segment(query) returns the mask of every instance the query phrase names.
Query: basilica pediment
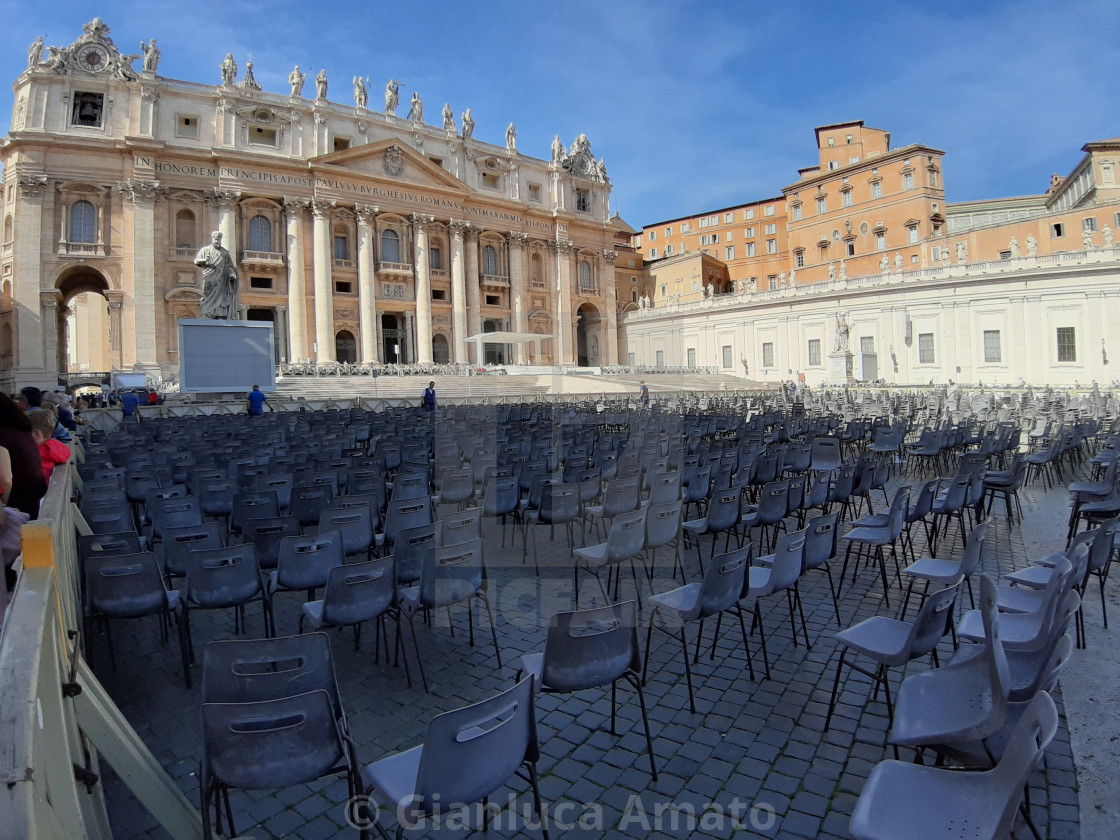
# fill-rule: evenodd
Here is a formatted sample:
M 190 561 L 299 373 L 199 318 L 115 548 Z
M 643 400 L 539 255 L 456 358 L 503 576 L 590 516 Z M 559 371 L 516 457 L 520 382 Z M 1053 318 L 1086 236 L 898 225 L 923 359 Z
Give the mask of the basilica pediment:
M 313 168 L 330 169 L 342 174 L 359 175 L 400 182 L 412 186 L 435 187 L 463 192 L 466 188 L 464 184 L 437 164 L 408 146 L 404 141 L 395 138 L 311 158 L 309 162 Z

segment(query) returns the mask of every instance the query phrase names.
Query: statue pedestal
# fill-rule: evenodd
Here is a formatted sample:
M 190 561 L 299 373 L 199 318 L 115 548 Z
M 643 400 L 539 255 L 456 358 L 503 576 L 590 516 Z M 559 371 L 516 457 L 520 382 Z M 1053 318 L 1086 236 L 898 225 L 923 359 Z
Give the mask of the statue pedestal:
M 829 363 L 829 374 L 826 384 L 836 386 L 843 386 L 854 385 L 857 381 L 854 374 L 853 354 L 847 350 L 833 352 L 828 355 Z

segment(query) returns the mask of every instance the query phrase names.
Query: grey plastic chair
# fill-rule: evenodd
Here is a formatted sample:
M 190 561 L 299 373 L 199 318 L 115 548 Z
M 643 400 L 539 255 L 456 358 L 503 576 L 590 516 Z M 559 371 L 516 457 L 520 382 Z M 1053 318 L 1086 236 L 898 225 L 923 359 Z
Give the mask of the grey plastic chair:
M 910 486 L 900 487 L 892 501 L 887 522 L 884 526 L 856 526 L 841 538 L 848 542 L 840 578 L 841 590 L 853 547 L 858 546 L 856 569 L 853 572 L 853 585 L 858 570 L 859 558 L 866 548 L 869 554 L 872 549 L 878 562 L 883 589 L 884 602 L 889 608 L 889 584 L 884 547 L 890 546 L 892 557 L 895 563 L 896 577 L 901 587 L 900 568 L 896 545 L 901 537 L 910 497 Z
M 649 601 L 652 607 L 647 631 L 646 650 L 643 666 L 643 686 L 648 678 L 649 656 L 654 628 L 678 639 L 681 644 L 689 694 L 690 711 L 696 713 L 686 630 L 688 623 L 699 622 L 694 660 L 698 662 L 704 629 L 704 620 L 713 616 L 717 617 L 709 659 L 714 660 L 722 616 L 725 611 L 734 611 L 739 620 L 751 680 L 755 677 L 744 619 L 739 603 L 753 548 L 749 542 L 746 546 L 713 558 L 702 581 L 652 596 Z
M 732 534 L 736 534 L 737 544 L 742 543 L 739 535 L 740 513 L 740 506 L 743 488 L 737 485 L 732 487 L 712 492 L 704 517 L 693 520 L 687 520 L 682 523 L 682 532 L 687 540 L 695 542 L 700 569 L 703 574 L 704 564 L 699 537 L 706 534 L 712 535 L 712 547 L 710 558 L 716 555 L 716 543 L 721 532 L 725 535 L 724 552 L 728 551 Z
M 210 521 L 198 526 L 189 526 L 178 528 L 167 528 L 161 545 L 165 577 L 169 580 L 174 577 L 185 577 L 187 572 L 187 558 L 190 552 L 197 549 L 208 549 L 224 547 L 224 532 L 216 522 Z
M 592 546 L 587 546 L 575 550 L 576 561 L 573 567 L 573 580 L 576 608 L 579 606 L 580 591 L 578 582 L 580 569 L 584 569 L 595 576 L 605 601 L 610 602 L 608 592 L 611 576 L 615 575 L 615 598 L 618 594 L 620 573 L 619 569 L 622 563 L 630 561 L 639 608 L 641 604 L 640 588 L 633 560 L 643 549 L 645 542 L 646 526 L 648 511 L 641 509 L 625 513 L 620 513 L 613 518 L 606 542 Z M 599 574 L 605 568 L 609 574 L 606 586 Z
M 893 722 L 893 707 L 887 675 L 890 667 L 904 667 L 911 660 L 929 654 L 935 666 L 938 664 L 937 645 L 950 630 L 954 604 L 959 587 L 959 582 L 929 595 L 913 622 L 908 622 L 882 616 L 874 616 L 837 633 L 839 656 L 825 727 L 828 731 L 835 706 L 842 672 L 845 664 L 874 680 L 876 694 L 880 686 L 884 689 L 889 717 Z M 849 650 L 873 660 L 876 664 L 875 671 L 869 671 L 846 659 Z
M 911 675 L 901 684 L 895 704 L 893 724 L 888 739 L 895 747 L 905 746 L 914 748 L 920 758 L 923 749 L 956 742 L 985 742 L 987 738 L 1001 731 L 1007 721 L 1010 686 L 1009 669 L 999 635 L 999 622 L 995 582 L 987 575 L 981 575 L 981 613 L 985 633 L 984 654 L 934 670 Z
M 648 717 L 641 680 L 641 662 L 637 637 L 637 610 L 634 600 L 583 611 L 560 612 L 552 616 L 543 653 L 530 653 L 522 657 L 520 671 L 532 676 L 537 690 L 549 693 L 567 693 L 611 685 L 611 708 L 610 733 L 616 736 L 616 688 L 618 680 L 625 680 L 637 692 L 653 780 L 658 778 Z
M 483 522 L 483 513 L 482 508 L 475 507 L 466 509 L 453 513 L 442 515 L 438 524 L 440 528 L 440 540 L 442 545 L 453 545 L 483 538 L 482 526 Z
M 318 534 L 337 530 L 341 535 L 345 557 L 357 557 L 362 560 L 370 558 L 374 542 L 374 517 L 368 504 L 356 507 L 340 508 L 328 508 L 321 511 L 318 524 Z
M 1008 740 L 1008 746 L 1001 761 L 992 770 L 968 773 L 889 760 L 878 764 L 865 784 L 850 821 L 850 833 L 858 840 L 940 840 L 952 836 L 966 836 L 979 840 L 1009 837 L 1023 792 L 1023 787 L 1057 730 L 1058 716 L 1054 703 L 1047 692 L 1040 692 L 1027 708 Z
M 806 540 L 806 530 L 784 533 L 779 539 L 774 554 L 760 559 L 760 565 L 750 566 L 741 597 L 754 597 L 752 632 L 756 627 L 759 631 L 767 677 L 771 678 L 766 639 L 766 633 L 761 610 L 761 599 L 785 591 L 794 646 L 797 647 L 797 632 L 794 611 L 795 603 L 800 615 L 807 649 L 811 649 L 798 584 L 803 568 L 803 557 Z
M 490 796 L 506 785 L 513 776 L 522 777 L 521 768 L 525 767 L 543 839 L 549 839 L 538 787 L 536 765 L 540 757 L 536 726 L 532 679 L 525 678 L 508 690 L 475 704 L 439 715 L 431 721 L 423 744 L 401 753 L 388 756 L 364 767 L 363 775 L 368 784 L 384 795 L 394 813 L 406 817 L 408 823 L 415 824 L 434 811 L 447 808 L 449 803 L 466 805 L 481 801 L 485 804 Z M 396 834 L 398 840 L 404 837 L 406 825 L 398 823 Z M 489 809 L 483 807 L 483 830 L 487 829 Z
M 952 560 L 924 557 L 901 571 L 909 578 L 906 594 L 899 614 L 905 618 L 915 579 L 925 581 L 925 593 L 928 593 L 930 584 L 947 585 L 957 582 L 964 582 L 968 589 L 971 607 L 975 609 L 975 600 L 971 582 L 971 578 L 981 566 L 984 545 L 989 533 L 990 523 L 986 522 L 977 526 L 970 535 L 961 560 Z

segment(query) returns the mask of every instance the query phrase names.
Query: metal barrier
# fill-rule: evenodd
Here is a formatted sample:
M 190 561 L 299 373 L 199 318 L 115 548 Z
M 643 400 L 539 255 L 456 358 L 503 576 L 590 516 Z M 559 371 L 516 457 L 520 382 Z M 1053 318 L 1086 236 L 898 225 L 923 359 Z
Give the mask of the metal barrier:
M 38 519 L 23 528 L 23 571 L 16 586 L 0 640 L 0 816 L 0 840 L 111 840 L 111 834 L 100 777 L 100 762 L 110 765 L 140 802 L 175 840 L 202 838 L 202 822 L 198 811 L 177 787 L 120 712 L 87 665 L 81 653 L 82 612 L 75 528 L 86 528 L 71 502 L 76 467 L 71 463 L 56 468 Z

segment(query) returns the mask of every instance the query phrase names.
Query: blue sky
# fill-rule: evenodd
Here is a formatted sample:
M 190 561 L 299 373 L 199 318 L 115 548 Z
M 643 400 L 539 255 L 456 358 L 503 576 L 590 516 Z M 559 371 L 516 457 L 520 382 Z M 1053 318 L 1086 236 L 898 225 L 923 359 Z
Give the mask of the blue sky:
M 891 131 L 895 146 L 919 142 L 945 150 L 945 186 L 951 202 L 1044 191 L 1052 172 L 1068 173 L 1089 140 L 1119 136 L 1120 2 L 1109 0 L 1031 2 L 866 2 L 860 5 L 814 2 L 635 2 L 631 0 L 571 0 L 561 3 L 416 0 L 400 4 L 239 0 L 182 2 L 0 2 L 0 77 L 15 79 L 26 63 L 27 45 L 41 33 L 49 45 L 68 45 L 95 14 L 105 19 L 119 48 L 138 53 L 140 38 L 156 37 L 163 52 L 160 74 L 190 81 L 218 83 L 220 61 L 229 50 L 242 66 L 251 52 L 257 78 L 269 92 L 287 92 L 286 78 L 293 64 L 328 71 L 331 100 L 350 103 L 352 75 L 370 76 L 370 103 L 378 105 L 388 77 L 400 78 L 402 105 L 418 89 L 431 123 L 448 100 L 458 115 L 470 105 L 479 139 L 501 143 L 510 120 L 518 126 L 518 146 L 524 153 L 545 157 L 556 132 L 567 143 L 584 131 L 615 182 L 612 204 L 633 226 L 771 196 L 796 179 L 796 169 L 816 161 L 812 127 L 856 118 Z M 0 101 L 0 121 L 10 126 L 11 96 Z

